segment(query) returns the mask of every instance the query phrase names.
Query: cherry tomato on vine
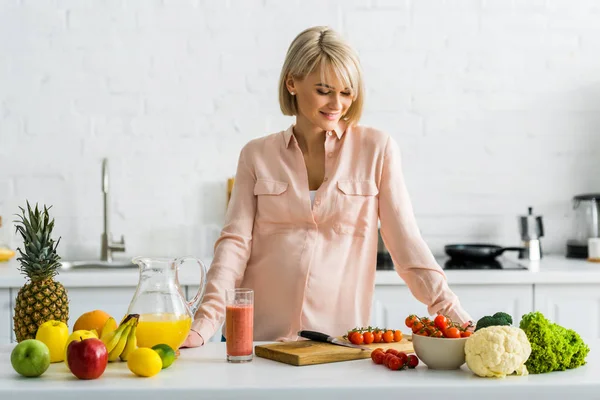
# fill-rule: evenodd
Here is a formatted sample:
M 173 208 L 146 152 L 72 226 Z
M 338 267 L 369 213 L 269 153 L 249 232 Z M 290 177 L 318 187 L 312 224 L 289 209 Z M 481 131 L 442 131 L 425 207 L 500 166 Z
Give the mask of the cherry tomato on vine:
M 435 327 L 442 331 L 446 330 L 448 327 L 448 319 L 443 315 L 437 315 L 435 319 L 434 320 Z
M 412 314 L 413 315 L 409 315 L 405 320 L 405 323 L 407 327 L 412 328 L 413 324 L 418 320 L 418 317 L 416 315 Z
M 365 344 L 370 344 L 374 342 L 374 334 L 371 332 L 368 331 L 363 333 L 363 339 Z
M 374 343 L 378 343 L 382 342 L 383 331 L 377 330 L 373 332 L 374 336 Z
M 402 362 L 399 357 L 395 356 L 394 355 L 392 359 L 391 357 L 388 361 L 388 368 L 391 370 L 397 370 L 401 369 L 403 365 Z
M 395 330 L 394 333 L 394 342 L 399 342 L 401 341 L 403 337 L 403 333 L 399 330 Z
M 385 357 L 385 353 L 380 349 L 376 349 L 371 353 L 371 357 L 374 363 L 377 364 L 383 364 L 384 359 Z
M 444 331 L 444 336 L 447 338 L 460 338 L 461 336 L 460 331 L 455 327 L 450 327 Z
M 411 330 L 412 328 L 413 333 L 415 333 L 422 330 L 424 328 L 424 324 L 422 322 L 418 321 L 413 324 Z
M 394 335 L 393 331 L 389 330 L 387 330 L 383 335 L 383 341 L 386 343 L 390 343 L 393 341 Z
M 354 344 L 359 345 L 363 344 L 364 340 L 364 337 L 362 333 L 357 331 L 354 331 L 349 338 L 350 342 Z

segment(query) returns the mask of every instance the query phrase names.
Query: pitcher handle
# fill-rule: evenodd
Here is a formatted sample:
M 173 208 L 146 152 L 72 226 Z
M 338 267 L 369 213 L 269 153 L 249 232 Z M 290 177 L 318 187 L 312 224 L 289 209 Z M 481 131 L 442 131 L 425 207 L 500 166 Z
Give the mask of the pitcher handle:
M 177 259 L 177 268 L 179 268 L 184 262 L 189 261 L 195 261 L 199 264 L 201 272 L 200 284 L 198 291 L 194 297 L 190 302 L 186 300 L 186 304 L 187 304 L 192 313 L 192 319 L 193 319 L 199 306 L 204 294 L 207 282 L 207 270 L 205 264 L 200 260 L 194 257 L 184 257 Z

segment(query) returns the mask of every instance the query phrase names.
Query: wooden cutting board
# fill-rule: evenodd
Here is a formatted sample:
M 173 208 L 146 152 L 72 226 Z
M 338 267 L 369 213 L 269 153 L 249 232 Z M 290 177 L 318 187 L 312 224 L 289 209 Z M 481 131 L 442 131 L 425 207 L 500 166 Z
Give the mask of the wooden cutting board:
M 255 346 L 255 356 L 264 358 L 292 365 L 299 366 L 320 364 L 369 358 L 371 354 L 370 351 L 353 348 L 308 340 L 302 340 L 294 342 L 281 342 Z M 374 349 L 380 347 L 385 350 L 391 348 L 408 353 L 414 353 L 412 342 L 405 337 L 399 342 L 370 344 L 365 346 Z

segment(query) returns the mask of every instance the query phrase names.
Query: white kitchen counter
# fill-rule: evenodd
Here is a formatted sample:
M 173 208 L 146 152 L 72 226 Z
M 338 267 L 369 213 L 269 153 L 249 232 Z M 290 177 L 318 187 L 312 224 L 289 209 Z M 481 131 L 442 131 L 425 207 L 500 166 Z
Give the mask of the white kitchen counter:
M 450 285 L 511 284 L 539 284 L 558 283 L 562 284 L 577 283 L 600 283 L 600 264 L 579 260 L 568 259 L 561 255 L 550 255 L 538 262 L 529 262 L 522 260 L 514 260 L 529 268 L 525 270 L 451 270 L 445 271 Z M 139 274 L 137 269 L 122 270 L 66 270 L 59 273 L 57 280 L 67 287 L 131 287 L 137 285 Z M 8 263 L 0 264 L 0 288 L 20 288 L 24 283 L 25 279 L 17 269 L 17 262 L 13 259 Z M 198 285 L 200 274 L 195 265 L 189 262 L 180 273 L 180 284 L 185 285 Z M 401 285 L 405 284 L 395 271 L 376 271 L 376 285 Z
M 415 370 L 391 371 L 381 365 L 374 365 L 370 359 L 297 367 L 259 358 L 248 364 L 228 364 L 225 360 L 225 343 L 210 343 L 201 348 L 183 350 L 180 358 L 168 369 L 151 378 L 136 378 L 122 362 L 109 364 L 103 376 L 97 380 L 83 381 L 72 376 L 63 363 L 53 364 L 41 378 L 22 378 L 13 370 L 9 362 L 12 345 L 0 346 L 0 399 L 39 400 L 97 399 L 134 397 L 146 400 L 185 399 L 318 399 L 429 398 L 433 395 L 446 399 L 521 399 L 542 398 L 546 400 L 572 398 L 580 400 L 600 398 L 600 353 L 593 351 L 600 348 L 600 340 L 588 342 L 592 349 L 585 366 L 572 370 L 520 377 L 510 376 L 504 379 L 478 378 L 464 364 L 461 370 L 447 371 L 434 371 L 421 364 Z

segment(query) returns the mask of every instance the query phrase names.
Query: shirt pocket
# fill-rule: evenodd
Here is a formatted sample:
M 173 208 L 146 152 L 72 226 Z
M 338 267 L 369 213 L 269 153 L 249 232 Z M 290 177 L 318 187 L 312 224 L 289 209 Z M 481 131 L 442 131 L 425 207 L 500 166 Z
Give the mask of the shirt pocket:
M 257 179 L 254 188 L 254 194 L 257 198 L 256 222 L 260 231 L 273 231 L 273 227 L 282 227 L 288 223 L 290 219 L 290 201 L 287 182 L 278 181 L 266 179 Z
M 334 230 L 339 234 L 351 234 L 355 236 L 365 236 L 366 232 L 369 227 L 372 214 L 377 207 L 377 195 L 380 193 L 374 180 L 339 180 L 337 183 L 337 200 L 336 211 L 338 215 L 337 221 L 334 225 Z

